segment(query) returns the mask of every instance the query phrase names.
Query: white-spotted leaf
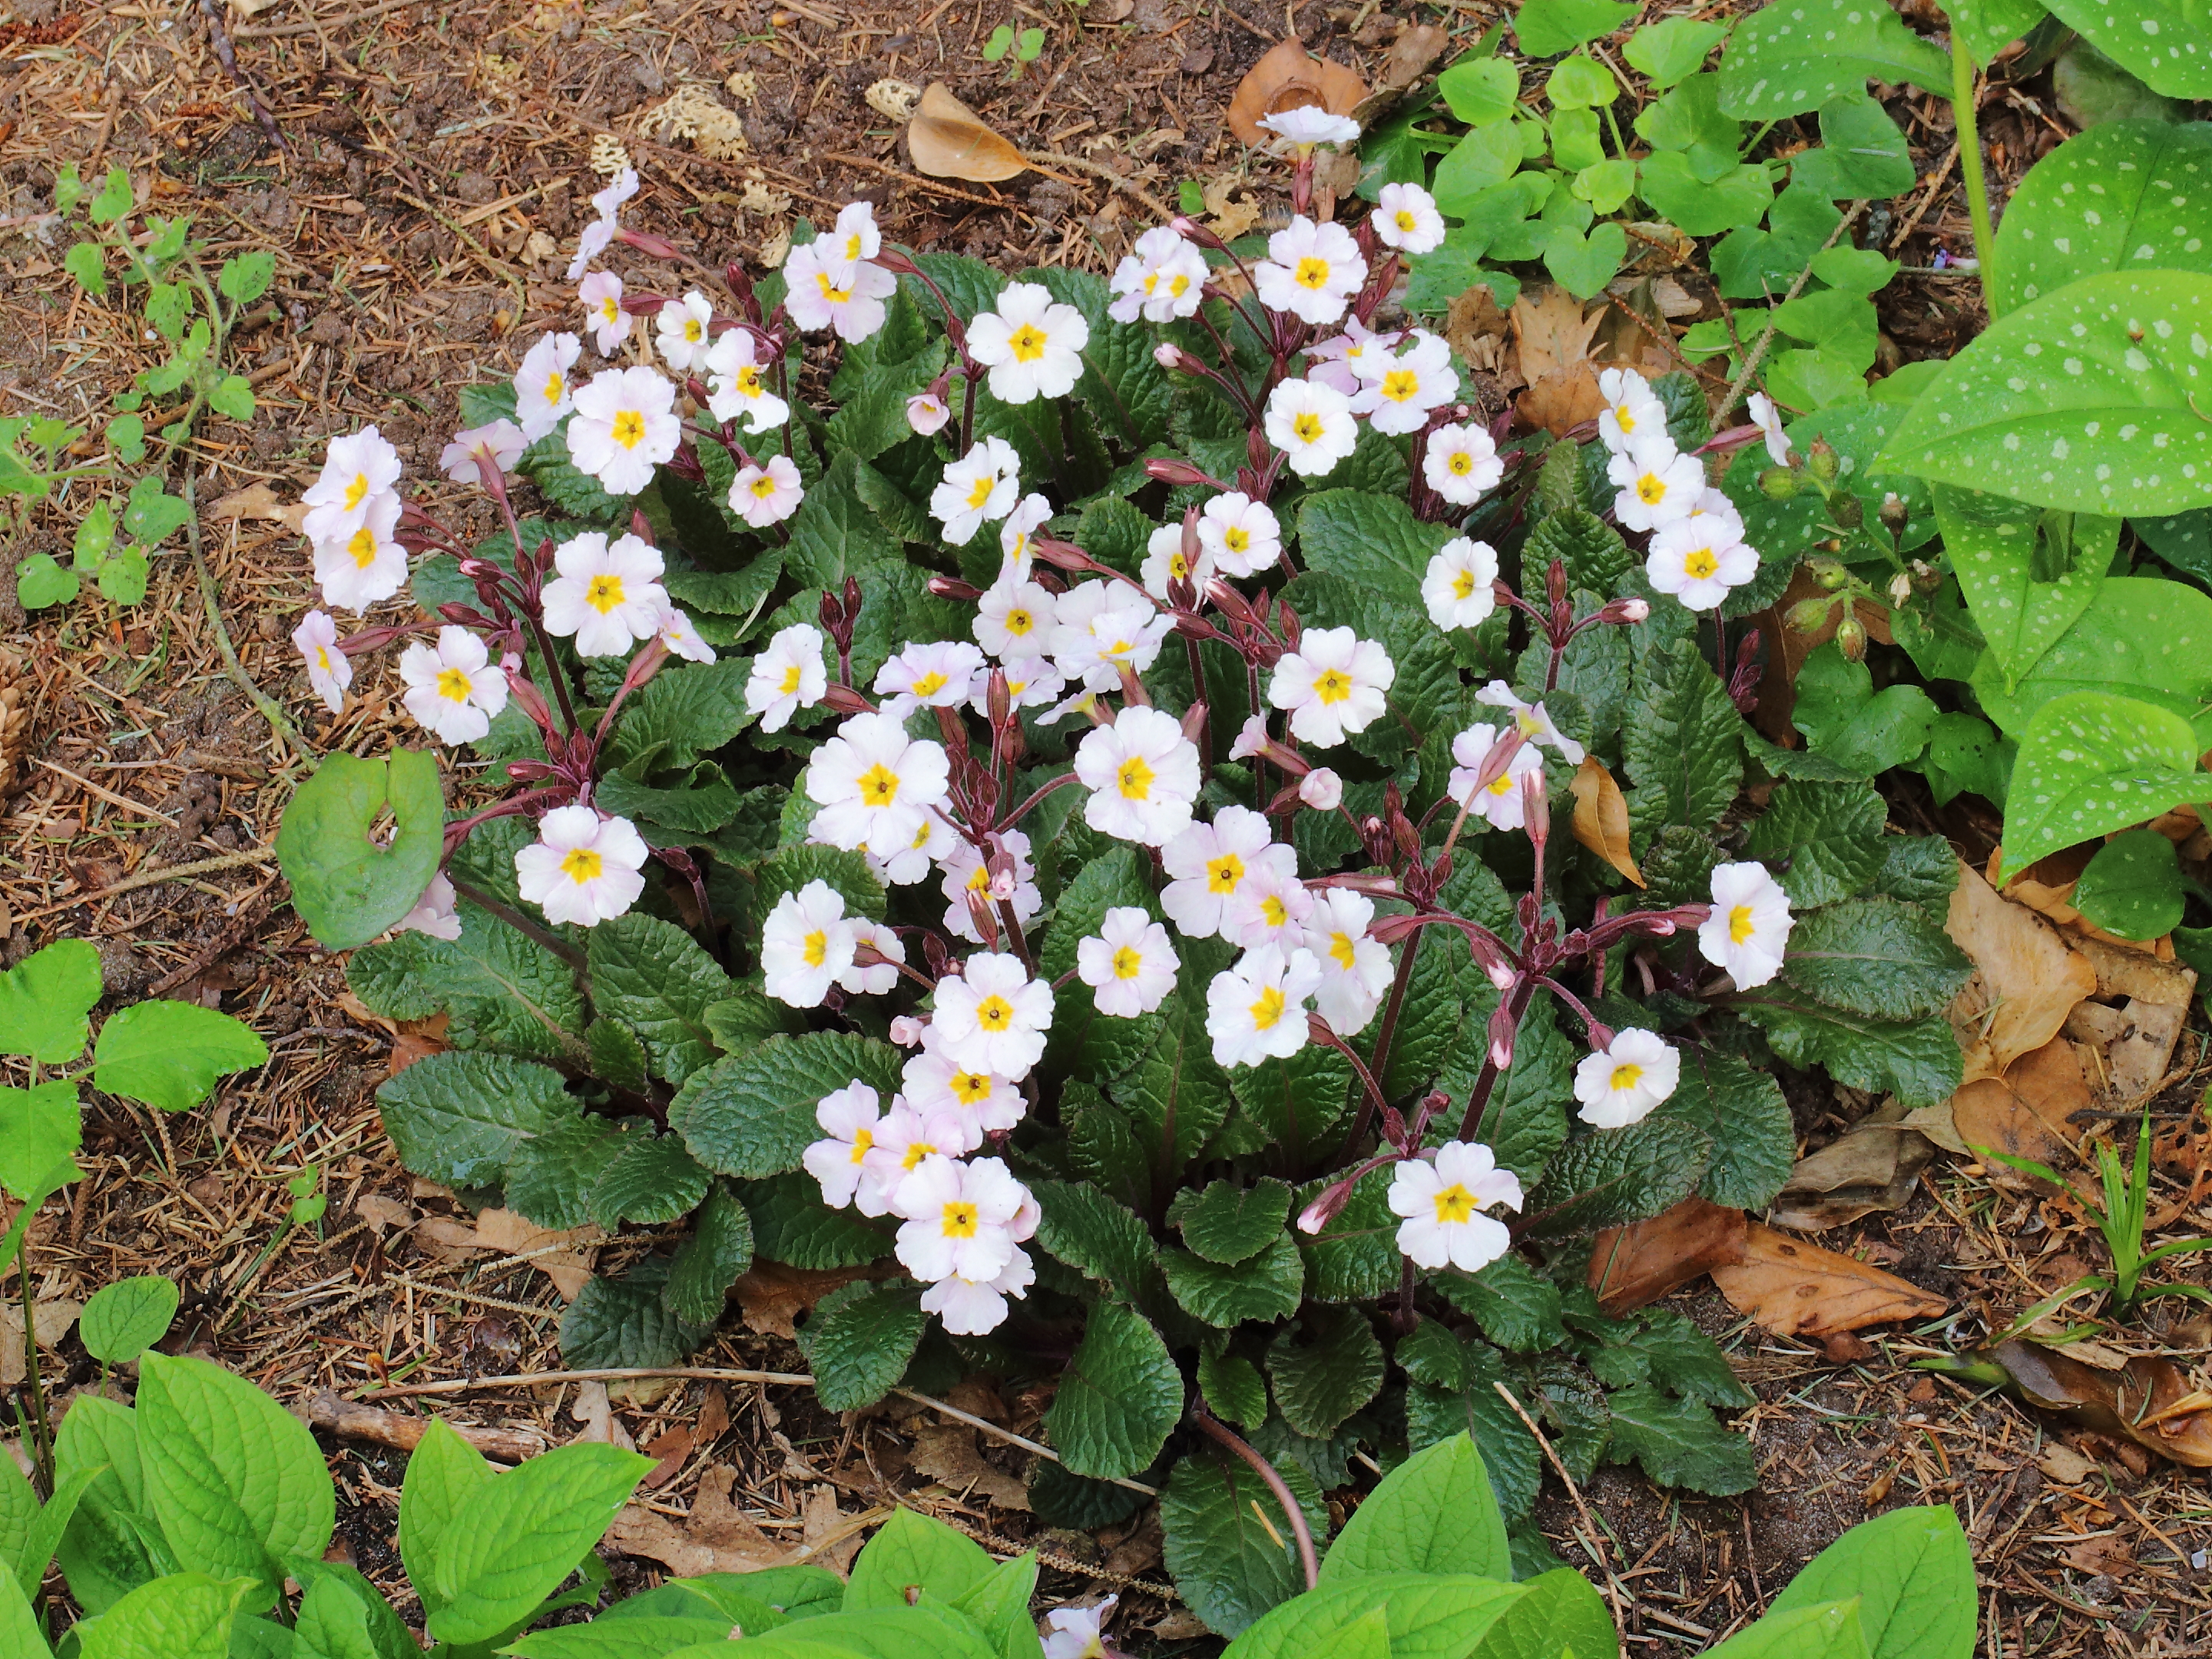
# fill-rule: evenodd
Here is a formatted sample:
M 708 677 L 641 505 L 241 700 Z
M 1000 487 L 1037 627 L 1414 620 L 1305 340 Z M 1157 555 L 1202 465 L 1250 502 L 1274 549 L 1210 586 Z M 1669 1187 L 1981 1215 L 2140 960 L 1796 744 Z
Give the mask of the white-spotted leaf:
M 2212 98 L 2212 42 L 2206 40 L 2206 15 L 2197 0 L 2055 0 L 2049 9 L 2098 49 L 2155 91 L 2174 99 Z
M 1949 70 L 1946 55 L 1908 28 L 1885 0 L 1782 0 L 1743 20 L 1729 43 L 1721 69 L 1721 108 L 1737 118 L 1767 120 L 1813 111 L 1839 94 L 1864 92 L 1869 78 L 1894 82 L 1909 81 L 1930 90 L 1948 90 Z
M 2048 537 L 2042 528 L 2043 510 L 2005 497 L 1966 488 L 1936 485 L 1932 491 L 1943 542 L 1970 611 L 2007 683 L 2016 682 L 2070 628 L 2095 598 L 2111 562 L 2120 525 L 2117 519 L 2081 514 L 2074 522 L 2075 556 L 2063 565 L 2038 569 L 2039 539 L 2048 556 Z
M 2098 125 L 2062 144 L 2030 169 L 2007 204 L 1995 246 L 1996 270 L 1990 295 L 1992 311 L 1999 315 L 2084 276 L 2112 270 L 2179 270 L 2212 271 L 2212 125 L 2120 119 Z
M 2048 854 L 2146 821 L 2180 804 L 2212 801 L 2212 775 L 2197 768 L 2197 744 L 2189 723 L 2168 709 L 2106 692 L 2084 690 L 2055 698 L 2038 711 L 2022 741 L 2008 799 L 2002 878 L 2007 879 Z

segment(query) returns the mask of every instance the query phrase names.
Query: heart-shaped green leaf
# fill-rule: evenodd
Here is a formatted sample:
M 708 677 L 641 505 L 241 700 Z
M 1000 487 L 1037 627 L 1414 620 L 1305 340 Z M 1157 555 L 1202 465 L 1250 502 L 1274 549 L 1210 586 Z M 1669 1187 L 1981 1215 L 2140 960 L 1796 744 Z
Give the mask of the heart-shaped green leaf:
M 1618 270 L 1626 253 L 1626 234 L 1620 223 L 1609 221 L 1595 225 L 1585 235 L 1564 224 L 1556 228 L 1544 251 L 1543 262 L 1553 277 L 1577 298 L 1589 300 L 1602 290 Z

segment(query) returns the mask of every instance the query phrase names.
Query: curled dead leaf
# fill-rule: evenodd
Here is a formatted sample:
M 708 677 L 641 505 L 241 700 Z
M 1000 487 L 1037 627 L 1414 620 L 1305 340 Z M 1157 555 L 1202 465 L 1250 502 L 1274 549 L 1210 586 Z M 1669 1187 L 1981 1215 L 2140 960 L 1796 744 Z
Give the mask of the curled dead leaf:
M 1231 130 L 1246 144 L 1261 145 L 1271 141 L 1273 136 L 1257 125 L 1261 118 L 1294 109 L 1318 106 L 1334 114 L 1349 115 L 1360 106 L 1368 91 L 1358 72 L 1334 63 L 1312 57 L 1296 38 L 1282 40 L 1263 55 L 1239 82 L 1225 116 Z
M 726 1465 L 708 1469 L 702 1478 L 688 1516 L 678 1522 L 635 1502 L 625 1505 L 614 1522 L 608 1540 L 623 1553 L 657 1560 L 678 1577 L 752 1571 L 783 1564 L 793 1553 L 789 1546 L 768 1536 L 732 1498 L 736 1471 Z
M 2077 1005 L 2096 990 L 2096 975 L 2089 959 L 2070 947 L 2055 927 L 2028 908 L 2000 896 L 1978 872 L 1962 863 L 1948 914 L 1945 930 L 1975 963 L 1975 973 L 1955 998 L 1949 1016 L 1965 1053 L 1965 1081 L 2000 1075 L 2022 1055 L 2041 1048 L 2057 1036 Z
M 1595 1239 L 1587 1280 L 1604 1311 L 1613 1317 L 1650 1304 L 1714 1268 L 1740 1263 L 1745 1257 L 1748 1224 L 1742 1211 L 1723 1207 L 1694 1194 L 1655 1218 L 1600 1233 Z
M 855 1279 L 872 1276 L 866 1267 L 811 1270 L 759 1260 L 733 1286 L 747 1328 L 756 1333 L 796 1340 L 796 1320 L 831 1291 Z
M 1713 1281 L 1733 1307 L 1774 1334 L 1817 1339 L 1892 1321 L 1931 1317 L 1947 1308 L 1946 1299 L 1865 1262 L 1788 1237 L 1758 1223 L 1748 1226 L 1744 1261 L 1712 1269 Z
M 1576 839 L 1639 889 L 1647 886 L 1635 862 L 1630 846 L 1628 814 L 1623 793 L 1606 767 L 1594 757 L 1586 756 L 1570 781 L 1575 803 L 1571 826 Z
M 1916 1188 L 1920 1173 L 1933 1159 L 1935 1148 L 1929 1139 L 1905 1125 L 1906 1108 L 1893 1100 L 1881 1111 L 1860 1121 L 1828 1146 L 1799 1161 L 1777 1198 L 1771 1218 L 1776 1226 L 1798 1231 L 1820 1231 L 1875 1213 L 1901 1209 Z
M 2082 1364 L 2061 1350 L 2017 1339 L 1972 1355 L 1978 1369 L 2023 1401 L 2117 1442 L 2139 1446 L 2173 1462 L 2193 1468 L 2212 1468 L 2212 1395 L 2191 1389 L 2186 1375 L 2169 1360 L 2152 1356 L 2134 1355 L 2123 1368 L 2107 1370 Z
M 1497 305 L 1494 293 L 1488 283 L 1477 283 L 1453 300 L 1448 309 L 1444 337 L 1459 359 L 1471 368 L 1495 374 L 1502 369 L 1511 327 L 1506 313 Z
M 998 182 L 1030 170 L 1019 150 L 957 98 L 943 82 L 932 82 L 923 93 L 906 130 L 910 156 L 918 170 L 931 176 L 973 182 Z

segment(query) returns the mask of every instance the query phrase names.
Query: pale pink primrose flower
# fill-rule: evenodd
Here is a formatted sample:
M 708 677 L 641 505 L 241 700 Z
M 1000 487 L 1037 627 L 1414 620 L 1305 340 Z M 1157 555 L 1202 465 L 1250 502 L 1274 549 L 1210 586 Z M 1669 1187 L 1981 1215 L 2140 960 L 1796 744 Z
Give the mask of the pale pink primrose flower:
M 1031 977 L 1019 957 L 1010 953 L 982 951 L 969 957 L 959 974 L 939 981 L 933 1028 L 945 1055 L 963 1066 L 1020 1079 L 1041 1060 L 1054 1009 L 1052 986 Z
M 611 495 L 634 495 L 651 483 L 655 467 L 674 458 L 681 435 L 681 422 L 674 409 L 674 385 L 649 367 L 604 370 L 575 393 L 574 408 L 564 434 L 570 458 L 578 469 L 595 477 Z
M 853 923 L 846 915 L 842 895 L 818 878 L 781 896 L 763 924 L 761 961 L 765 994 L 796 1008 L 818 1007 L 839 978 L 854 967 L 858 936 Z
M 1133 1018 L 1158 1009 L 1175 987 L 1180 961 L 1165 928 L 1139 907 L 1112 907 L 1103 914 L 1098 933 L 1079 940 L 1077 968 L 1081 982 L 1091 988 L 1099 1013 L 1114 1018 Z
M 1355 143 L 1362 131 L 1358 122 L 1346 116 L 1334 114 L 1318 106 L 1305 106 L 1261 118 L 1255 124 L 1302 153 L 1322 143 L 1341 147 Z
M 1382 186 L 1371 219 L 1377 239 L 1385 246 L 1411 257 L 1431 252 L 1443 243 L 1446 229 L 1433 198 L 1418 184 L 1400 181 Z
M 440 458 L 441 468 L 453 482 L 465 484 L 481 483 L 483 466 L 488 462 L 502 475 L 512 471 L 528 443 L 526 436 L 514 422 L 501 417 L 480 426 L 459 432 L 443 449 Z
M 307 611 L 290 636 L 307 665 L 311 686 L 333 715 L 343 714 L 346 690 L 354 678 L 349 658 L 340 647 L 334 619 L 319 609 Z
M 923 813 L 911 839 L 902 846 L 866 844 L 860 848 L 872 870 L 885 885 L 908 885 L 925 879 L 958 843 L 961 838 L 940 813 Z M 809 839 L 827 846 L 827 842 L 819 842 L 810 833 Z
M 1577 1066 L 1573 1086 L 1582 1120 L 1599 1129 L 1619 1129 L 1640 1121 L 1675 1091 L 1680 1073 L 1680 1054 L 1654 1031 L 1629 1027 L 1615 1033 L 1610 1045 L 1585 1057 Z
M 882 1182 L 867 1162 L 882 1121 L 878 1095 L 873 1088 L 856 1079 L 844 1088 L 834 1091 L 817 1103 L 815 1119 L 826 1137 L 810 1145 L 802 1155 L 801 1167 L 818 1182 L 825 1205 L 841 1210 L 860 1199 L 863 1214 L 881 1215 L 888 1212 L 882 1197 Z
M 393 494 L 403 469 L 398 453 L 374 425 L 330 440 L 325 462 L 315 483 L 302 493 L 301 502 L 310 509 L 302 521 L 301 531 L 312 542 L 342 542 L 365 523 L 378 503 Z
M 717 660 L 717 652 L 700 635 L 694 622 L 679 608 L 669 604 L 660 613 L 657 635 L 662 644 L 671 653 L 696 663 L 711 664 Z
M 789 416 L 789 404 L 769 390 L 763 379 L 766 367 L 757 337 L 742 327 L 728 329 L 709 344 L 703 359 L 709 382 L 709 410 L 716 420 L 726 422 L 744 417 L 747 432 L 758 433 L 782 425 Z
M 1541 777 L 1541 756 L 1535 744 L 1525 743 L 1515 750 L 1504 773 L 1485 788 L 1477 790 L 1482 764 L 1504 728 L 1479 722 L 1455 737 L 1451 751 L 1455 765 L 1449 778 L 1449 798 L 1501 831 L 1520 830 L 1526 820 L 1522 778 L 1533 775 Z
M 602 357 L 610 357 L 630 334 L 635 319 L 621 305 L 624 284 L 611 272 L 595 271 L 585 276 L 578 288 L 578 297 L 585 315 L 586 326 L 592 331 L 595 349 Z
M 1761 428 L 1766 450 L 1774 465 L 1786 467 L 1790 459 L 1790 442 L 1784 428 L 1781 410 L 1766 393 L 1755 392 L 1749 396 L 1748 407 L 1753 422 Z
M 1310 362 L 1307 377 L 1351 397 L 1357 393 L 1364 382 L 1365 368 L 1376 359 L 1389 356 L 1402 336 L 1402 331 L 1379 332 L 1368 327 L 1354 314 L 1343 319 L 1341 333 L 1318 341 L 1304 349 Z
M 1705 487 L 1705 468 L 1695 456 L 1680 453 L 1662 424 L 1649 435 L 1638 434 L 1610 459 L 1607 479 L 1619 487 L 1613 507 L 1621 526 L 1631 531 L 1650 531 L 1690 514 Z
M 1375 907 L 1370 897 L 1341 888 L 1321 890 L 1304 924 L 1304 944 L 1322 972 L 1316 994 L 1316 1010 L 1340 1036 L 1361 1032 L 1373 1018 L 1394 977 L 1390 950 L 1370 935 Z
M 1201 252 L 1169 226 L 1159 226 L 1139 236 L 1133 252 L 1121 260 L 1110 282 L 1116 298 L 1109 307 L 1109 315 L 1116 322 L 1134 323 L 1140 315 L 1147 321 L 1160 323 L 1195 314 L 1209 271 Z
M 921 708 L 955 708 L 969 701 L 975 678 L 988 672 L 982 653 L 974 645 L 963 641 L 909 642 L 884 661 L 872 684 L 884 713 L 902 720 Z
M 484 641 L 466 629 L 451 624 L 440 628 L 435 645 L 420 642 L 410 645 L 400 659 L 399 672 L 408 689 L 402 699 L 411 717 L 441 740 L 453 744 L 477 740 L 488 733 L 490 720 L 506 707 L 509 684 L 500 665 L 490 662 Z
M 1285 653 L 1276 665 L 1267 690 L 1272 705 L 1289 712 L 1290 732 L 1302 741 L 1327 748 L 1340 744 L 1348 734 L 1363 731 L 1388 709 L 1387 692 L 1396 679 L 1395 665 L 1380 643 L 1359 639 L 1351 628 L 1305 629 L 1297 651 Z
M 1072 392 L 1083 371 L 1081 353 L 1089 342 L 1089 325 L 1077 307 L 1056 301 L 1042 284 L 1018 282 L 1008 284 L 999 295 L 994 309 L 978 314 L 969 325 L 969 348 L 973 358 L 988 368 L 990 391 L 1000 402 L 1020 405 L 1037 397 L 1062 398 Z
M 1022 498 L 1000 526 L 1000 543 L 1006 569 L 1023 580 L 1029 578 L 1034 561 L 1033 536 L 1052 517 L 1050 502 L 1043 495 L 1034 493 Z
M 1237 928 L 1237 903 L 1257 873 L 1273 866 L 1297 878 L 1296 850 L 1274 841 L 1273 829 L 1263 814 L 1241 805 L 1222 806 L 1212 823 L 1193 823 L 1169 839 L 1161 849 L 1162 868 L 1170 879 L 1161 896 L 1161 907 L 1180 932 L 1188 938 L 1201 939 L 1220 934 L 1233 937 Z
M 392 927 L 392 934 L 415 931 L 448 942 L 460 939 L 463 923 L 458 915 L 456 892 L 447 877 L 442 872 L 434 875 L 424 894 L 411 910 Z
M 927 1113 L 945 1112 L 957 1115 L 963 1121 L 969 1152 L 981 1146 L 986 1134 L 1012 1129 L 1026 1115 L 1027 1103 L 1016 1080 L 1002 1075 L 963 1067 L 943 1052 L 933 1026 L 923 1025 L 916 1036 L 923 1049 L 903 1063 L 902 1079 L 904 1093 L 917 1109 Z
M 1172 618 L 1146 603 L 1132 603 L 1096 614 L 1086 623 L 1068 623 L 1064 605 L 1053 634 L 1053 656 L 1061 672 L 1071 679 L 1079 679 L 1094 691 L 1118 687 L 1122 667 L 1141 674 L 1152 667 L 1173 626 Z
M 1206 1025 L 1215 1061 L 1224 1066 L 1252 1066 L 1267 1058 L 1288 1059 L 1310 1041 L 1306 1003 L 1318 988 L 1322 976 L 1317 962 L 1303 946 L 1287 951 L 1269 943 L 1246 952 L 1234 965 L 1217 974 L 1208 987 Z
M 1085 822 L 1100 833 L 1151 846 L 1159 846 L 1189 823 L 1200 782 L 1198 751 L 1173 716 L 1156 708 L 1135 707 L 1122 709 L 1111 726 L 1093 727 L 1079 744 L 1072 768 L 1089 793 L 1085 806 Z
M 1714 870 L 1711 884 L 1712 911 L 1698 929 L 1698 948 L 1706 959 L 1727 971 L 1739 989 L 1754 988 L 1772 980 L 1781 970 L 1794 920 L 1787 895 L 1764 866 L 1754 860 L 1722 864 Z
M 1363 387 L 1352 399 L 1352 412 L 1367 416 L 1376 431 L 1400 435 L 1419 430 L 1425 424 L 1430 410 L 1450 401 L 1458 394 L 1459 377 L 1452 365 L 1450 348 L 1439 336 L 1418 330 L 1396 353 L 1363 366 Z
M 746 689 L 747 708 L 759 717 L 763 731 L 781 731 L 799 709 L 817 705 L 826 694 L 828 680 L 823 656 L 824 637 L 812 624 L 798 623 L 780 630 L 752 662 Z
M 578 805 L 556 808 L 540 819 L 538 841 L 518 850 L 514 856 L 520 897 L 541 907 L 549 921 L 590 927 L 624 914 L 643 891 L 642 867 L 649 850 L 630 822 L 617 816 L 602 819 L 592 807 Z
M 1026 1252 L 1016 1247 L 1006 1266 L 989 1280 L 972 1280 L 955 1272 L 929 1285 L 917 1300 L 921 1311 L 936 1316 L 947 1334 L 981 1336 L 996 1328 L 1007 1317 L 1007 1297 L 1024 1298 L 1036 1277 L 1033 1262 Z
M 1522 738 L 1529 743 L 1547 744 L 1557 750 L 1569 765 L 1579 766 L 1587 755 L 1582 744 L 1561 732 L 1540 702 L 1531 705 L 1522 702 L 1502 679 L 1493 679 L 1475 693 L 1478 702 L 1510 711 Z
M 1291 313 L 1310 325 L 1334 324 L 1343 316 L 1348 301 L 1365 281 L 1368 269 L 1350 232 L 1332 222 L 1317 223 L 1302 214 L 1269 238 L 1269 258 L 1252 268 L 1254 288 L 1262 304 L 1273 310 Z
M 573 405 L 574 390 L 568 375 L 582 350 L 581 340 L 574 333 L 552 332 L 542 336 L 525 355 L 514 378 L 519 425 L 523 439 L 531 443 L 551 432 Z
M 1036 654 L 1039 647 L 1051 637 L 1054 622 L 1056 596 L 1036 583 L 1019 579 L 1010 570 L 978 600 L 977 613 L 970 627 L 982 649 L 995 658 Z
M 1352 453 L 1358 443 L 1358 422 L 1346 394 L 1314 380 L 1291 379 L 1279 382 L 1270 395 L 1263 414 L 1263 430 L 1269 442 L 1285 454 L 1291 469 L 1303 477 L 1323 477 Z
M 930 1158 L 957 1158 L 981 1144 L 980 1138 L 970 1146 L 968 1139 L 969 1124 L 959 1113 L 941 1109 L 925 1112 L 901 1097 L 896 1097 L 873 1134 L 874 1144 L 866 1157 L 883 1206 L 873 1213 L 898 1212 L 900 1192 L 905 1182 Z
M 1240 580 L 1275 566 L 1281 554 L 1280 523 L 1271 508 L 1243 491 L 1231 490 L 1214 496 L 1203 504 L 1198 526 L 1200 544 L 1212 558 L 1221 574 Z
M 1397 1232 L 1398 1249 L 1418 1267 L 1435 1270 L 1449 1266 L 1467 1273 L 1475 1273 L 1507 1253 L 1511 1239 L 1506 1225 L 1482 1212 L 1496 1204 L 1519 1211 L 1524 1198 L 1518 1178 L 1511 1171 L 1498 1170 L 1492 1149 L 1480 1144 L 1453 1140 L 1438 1149 L 1433 1163 L 1416 1158 L 1395 1164 L 1388 1202 L 1393 1212 L 1404 1218 Z
M 709 330 L 713 319 L 713 307 L 703 293 L 695 289 L 661 307 L 656 319 L 657 344 L 660 354 L 670 368 L 680 374 L 705 368 L 712 343 Z
M 926 391 L 908 398 L 906 408 L 908 424 L 916 434 L 926 436 L 933 434 L 944 428 L 951 419 L 951 410 L 947 400 Z
M 671 602 L 659 580 L 665 564 L 659 551 L 634 534 L 625 533 L 611 539 L 604 532 L 588 531 L 557 545 L 553 560 L 557 578 L 545 585 L 542 598 L 545 629 L 556 637 L 574 637 L 579 655 L 594 657 L 627 653 L 635 643 L 658 634 Z
M 1297 877 L 1293 859 L 1264 863 L 1251 872 L 1237 897 L 1225 907 L 1223 933 L 1246 950 L 1271 944 L 1288 951 L 1304 945 L 1304 925 L 1316 906 L 1312 893 Z
M 728 504 L 750 527 L 760 529 L 787 519 L 798 511 L 805 495 L 802 477 L 794 462 L 780 453 L 770 456 L 764 465 L 756 462 L 738 469 L 728 493 Z
M 874 220 L 873 204 L 862 199 L 848 203 L 840 210 L 833 225 L 822 239 L 830 252 L 836 258 L 854 264 L 874 258 L 881 248 L 880 232 Z
M 1472 506 L 1503 479 L 1504 464 L 1487 430 L 1470 423 L 1443 426 L 1427 434 L 1423 463 L 1423 481 L 1449 505 Z
M 1042 707 L 1056 700 L 1066 687 L 1065 678 L 1048 659 L 1038 655 L 1021 656 L 1007 655 L 1000 665 L 1006 676 L 1011 704 L 1017 708 Z M 979 681 L 970 706 L 977 714 L 988 716 L 988 678 Z
M 1618 456 L 1636 443 L 1667 434 L 1667 410 L 1643 375 L 1632 369 L 1618 368 L 1601 370 L 1598 380 L 1607 406 L 1598 416 L 1599 435 L 1607 449 Z
M 815 332 L 829 327 L 849 344 L 869 338 L 882 328 L 887 314 L 885 302 L 896 289 L 896 277 L 875 264 L 844 262 L 819 238 L 814 242 L 792 246 L 782 266 L 787 286 L 786 306 L 793 321 L 803 330 Z
M 1653 589 L 1673 595 L 1688 610 L 1705 611 L 1718 608 L 1734 589 L 1751 581 L 1759 571 L 1759 554 L 1734 534 L 1726 520 L 1717 514 L 1695 514 L 1662 525 L 1653 533 L 1645 561 L 1645 574 Z
M 811 755 L 802 781 L 806 794 L 820 807 L 813 821 L 814 830 L 829 844 L 854 850 L 865 845 L 902 847 L 915 838 L 923 816 L 946 799 L 950 764 L 944 747 L 936 741 L 910 738 L 898 718 L 881 713 L 863 713 L 851 717 Z
M 1460 536 L 1446 543 L 1431 560 L 1423 576 L 1421 593 L 1430 620 L 1441 629 L 1474 629 L 1488 618 L 1497 606 L 1493 585 L 1499 569 L 1496 551 L 1486 544 Z
M 1103 1623 L 1116 1605 L 1119 1597 L 1109 1595 L 1095 1606 L 1087 1607 L 1062 1607 L 1046 1614 L 1047 1629 L 1042 1638 L 1044 1659 L 1107 1659 L 1102 1632 Z
M 408 580 L 406 550 L 394 538 L 402 503 L 395 494 L 386 494 L 374 497 L 358 526 L 328 540 L 316 539 L 312 549 L 313 572 L 326 604 L 362 613 L 373 604 L 396 594 Z

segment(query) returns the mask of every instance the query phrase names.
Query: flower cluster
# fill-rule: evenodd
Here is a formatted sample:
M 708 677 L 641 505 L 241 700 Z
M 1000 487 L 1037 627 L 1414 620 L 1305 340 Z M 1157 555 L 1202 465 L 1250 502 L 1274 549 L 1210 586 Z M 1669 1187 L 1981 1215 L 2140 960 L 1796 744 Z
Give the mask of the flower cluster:
M 1613 511 L 1623 528 L 1651 533 L 1644 568 L 1650 586 L 1695 611 L 1717 610 L 1732 590 L 1749 581 L 1759 568 L 1759 553 L 1745 541 L 1743 521 L 1725 494 L 1708 485 L 1702 460 L 1679 449 L 1667 427 L 1667 409 L 1644 379 L 1632 369 L 1613 368 L 1601 372 L 1599 386 L 1607 404 L 1598 418 L 1598 435 L 1610 454 L 1607 477 L 1618 489 Z

